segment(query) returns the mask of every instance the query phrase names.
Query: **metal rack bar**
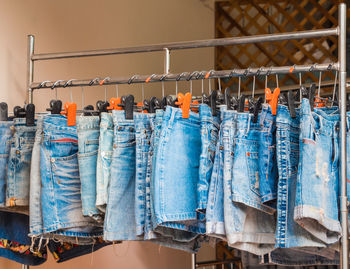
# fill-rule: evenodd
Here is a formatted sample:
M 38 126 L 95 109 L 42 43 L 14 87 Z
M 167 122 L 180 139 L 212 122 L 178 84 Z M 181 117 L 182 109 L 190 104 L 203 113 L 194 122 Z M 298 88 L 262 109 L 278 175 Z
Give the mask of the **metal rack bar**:
M 323 71 L 338 70 L 339 66 L 338 63 L 324 63 L 326 64 L 306 65 L 285 66 L 275 67 L 266 67 L 242 69 L 226 70 L 214 71 L 188 72 L 173 74 L 166 73 L 164 74 L 142 75 L 134 75 L 130 77 L 110 78 L 104 81 L 104 78 L 99 78 L 80 80 L 68 80 L 66 81 L 62 80 L 46 82 L 35 82 L 30 85 L 31 90 L 49 88 L 77 87 L 86 86 L 98 86 L 103 80 L 103 85 L 126 84 L 159 82 L 164 81 L 183 81 L 220 78 L 228 78 L 242 76 L 270 75 L 277 74 L 285 74 L 315 71 Z M 167 63 L 164 69 L 168 69 Z
M 347 190 L 347 160 L 346 156 L 347 152 L 346 133 L 346 4 L 343 3 L 339 5 L 338 13 L 339 23 L 338 52 L 339 70 L 340 115 L 341 116 L 340 125 L 341 151 L 341 159 L 340 182 L 341 189 L 340 200 L 340 210 L 342 231 L 341 246 L 341 260 L 340 267 L 343 269 L 349 269 L 349 257 L 348 234 L 348 207 Z

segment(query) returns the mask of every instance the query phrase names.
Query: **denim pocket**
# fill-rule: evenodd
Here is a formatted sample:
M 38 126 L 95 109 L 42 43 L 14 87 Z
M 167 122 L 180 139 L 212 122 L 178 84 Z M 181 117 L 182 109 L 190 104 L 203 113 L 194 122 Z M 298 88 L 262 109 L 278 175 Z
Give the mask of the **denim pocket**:
M 259 155 L 257 149 L 257 147 L 252 147 L 247 152 L 248 170 L 250 185 L 250 189 L 256 194 L 260 196 L 259 187 Z
M 90 140 L 86 140 L 84 144 L 84 153 L 83 151 L 80 155 L 82 156 L 87 155 L 91 156 L 92 155 L 97 154 L 99 143 L 99 139 L 92 139 Z
M 127 127 L 121 126 L 116 128 L 114 149 L 116 147 L 128 147 L 133 146 L 136 144 L 135 135 L 135 129 L 132 127 Z

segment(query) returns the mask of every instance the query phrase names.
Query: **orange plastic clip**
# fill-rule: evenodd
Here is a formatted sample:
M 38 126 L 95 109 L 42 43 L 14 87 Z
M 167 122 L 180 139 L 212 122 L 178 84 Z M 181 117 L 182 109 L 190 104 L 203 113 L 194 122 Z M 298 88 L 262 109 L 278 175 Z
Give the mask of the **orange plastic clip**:
M 143 107 L 143 102 L 140 102 L 138 103 L 137 104 L 138 107 Z M 147 110 L 143 110 L 142 113 L 148 113 L 148 111 Z
M 276 115 L 277 114 L 278 98 L 280 94 L 280 88 L 276 88 L 273 93 L 272 96 L 271 101 L 269 103 L 271 107 L 272 115 Z
M 187 119 L 189 118 L 190 107 L 192 100 L 192 94 L 188 92 L 188 93 L 185 94 L 182 107 L 181 106 L 182 112 L 182 118 Z
M 315 99 L 315 107 L 325 107 L 325 102 L 323 102 L 323 101 L 318 94 L 317 96 L 316 94 Z
M 249 105 L 248 100 L 245 100 L 244 111 L 249 111 Z
M 67 102 L 64 107 L 64 111 L 61 112 L 62 115 L 66 115 L 67 119 L 67 126 L 75 126 L 76 124 L 76 118 L 77 104 L 75 103 L 71 103 Z
M 184 94 L 180 93 L 178 93 L 177 98 L 177 102 L 176 100 L 175 105 L 177 105 L 180 107 L 178 108 L 182 108 L 184 101 L 185 97 Z
M 192 108 L 192 111 L 196 113 L 199 113 L 199 107 L 196 107 Z M 200 101 L 196 100 L 192 102 L 192 104 L 197 105 L 199 105 L 199 102 Z
M 272 99 L 272 93 L 270 88 L 265 88 L 265 98 L 267 103 L 270 104 L 270 103 Z
M 111 98 L 110 101 L 110 106 L 106 108 L 109 110 L 122 110 L 122 107 L 118 105 L 122 104 L 121 103 L 121 97 L 116 97 L 118 98 Z

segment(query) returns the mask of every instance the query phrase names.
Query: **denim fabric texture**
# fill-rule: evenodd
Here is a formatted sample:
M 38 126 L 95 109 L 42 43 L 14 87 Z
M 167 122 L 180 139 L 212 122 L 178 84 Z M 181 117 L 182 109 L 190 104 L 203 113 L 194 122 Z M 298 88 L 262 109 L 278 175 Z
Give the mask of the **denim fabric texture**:
M 137 236 L 145 235 L 146 211 L 146 198 L 147 194 L 146 187 L 147 168 L 149 164 L 148 158 L 149 158 L 150 143 L 151 137 L 151 121 L 156 116 L 153 114 L 143 113 L 139 113 L 134 116 L 135 126 L 136 152 L 136 167 L 135 190 L 135 210 L 136 232 Z
M 26 207 L 23 212 L 28 213 L 29 199 L 30 175 L 30 171 L 32 152 L 35 136 L 36 126 L 26 126 L 26 118 L 15 118 L 13 122 L 14 124 L 14 132 L 11 143 L 6 183 L 6 207 Z
M 340 118 L 339 110 L 330 108 L 315 108 L 315 112 L 311 112 L 310 104 L 308 99 L 303 99 L 301 108 L 300 125 L 301 126 L 299 144 L 300 142 L 300 160 L 296 193 L 294 216 L 294 220 L 302 227 L 324 243 L 328 244 L 332 244 L 337 242 L 341 235 L 341 227 L 338 214 L 339 209 L 338 200 L 339 193 L 338 170 L 339 151 L 338 130 Z
M 208 199 L 206 213 L 206 234 L 209 236 L 216 237 L 221 239 L 226 240 L 226 236 L 224 220 L 224 200 L 223 177 L 223 161 L 224 155 L 223 146 L 222 127 L 220 126 L 219 134 L 219 138 L 217 143 L 215 153 L 216 151 L 213 167 L 208 194 Z M 226 111 L 226 106 L 220 106 L 220 117 L 222 122 L 223 111 Z
M 224 157 L 224 213 L 225 229 L 228 243 L 231 247 L 250 252 L 257 255 L 262 255 L 271 251 L 274 247 L 274 231 L 275 225 L 273 215 L 268 214 L 263 211 L 260 203 L 258 194 L 253 195 L 253 190 L 257 191 L 258 187 L 255 183 L 258 179 L 258 171 L 256 155 L 258 151 L 254 139 L 257 139 L 258 133 L 254 123 L 252 123 L 252 115 L 245 113 L 238 113 L 231 110 L 223 111 L 223 120 L 221 125 L 221 129 L 223 137 Z M 234 198 L 240 198 L 243 189 L 247 198 L 252 197 L 251 203 L 247 205 L 247 200 Z M 248 161 L 252 163 L 248 166 Z M 235 197 L 233 191 L 235 191 Z
M 103 221 L 103 217 L 101 216 L 100 212 L 96 207 L 96 168 L 98 151 L 99 139 L 99 132 L 100 134 L 99 124 L 100 120 L 98 116 L 78 116 L 77 120 L 78 148 L 78 159 L 80 176 L 81 186 L 82 211 L 84 216 L 88 216 L 100 223 Z
M 37 129 L 36 131 L 32 154 L 30 176 L 30 186 L 29 209 L 30 214 L 29 217 L 29 236 L 34 237 L 41 235 L 43 232 L 43 221 L 41 201 L 41 188 L 40 155 L 40 145 L 42 141 L 43 127 L 43 115 L 37 119 Z
M 67 118 L 59 115 L 45 115 L 43 123 L 43 140 L 41 146 L 41 160 L 42 200 L 43 222 L 43 227 L 44 233 L 51 233 L 55 232 L 61 236 L 83 238 L 90 238 L 94 236 L 101 236 L 101 231 L 95 227 L 95 223 L 91 218 L 83 216 L 82 212 L 81 191 L 81 187 L 79 175 L 78 154 L 78 140 L 76 126 L 67 126 Z
M 105 212 L 108 196 L 108 190 L 109 186 L 111 165 L 113 150 L 113 118 L 111 113 L 107 113 L 103 112 L 105 113 L 101 113 L 100 127 L 99 146 L 98 152 L 96 174 L 96 207 L 103 212 Z
M 278 172 L 279 176 L 278 187 L 277 210 L 276 243 L 275 248 L 281 248 L 304 247 L 326 247 L 326 245 L 314 237 L 298 224 L 294 220 L 294 210 L 296 197 L 297 179 L 299 160 L 299 146 L 300 124 L 300 114 L 299 109 L 295 110 L 297 114 L 295 118 L 291 117 L 287 106 L 279 105 L 277 109 L 276 127 L 277 127 L 276 135 L 277 147 Z
M 197 186 L 197 210 L 200 211 L 205 212 L 207 205 L 208 193 L 215 155 L 215 151 L 218 138 L 218 134 L 220 121 L 220 116 L 213 116 L 211 109 L 208 105 L 202 103 L 199 107 L 199 113 L 201 132 L 201 149 L 199 169 L 199 180 Z
M 276 116 L 272 114 L 271 107 L 265 104 L 262 109 L 259 119 L 260 127 L 261 129 L 259 133 L 259 190 L 261 198 L 261 202 L 267 206 L 271 207 L 275 210 L 276 208 L 277 192 L 278 172 L 276 154 Z
M 157 225 L 169 227 L 192 232 L 205 233 L 205 223 L 197 218 L 196 208 L 197 204 L 196 196 L 197 192 L 197 185 L 199 178 L 199 159 L 201 147 L 200 126 L 199 115 L 191 111 L 188 119 L 182 118 L 182 113 L 181 109 L 168 106 L 164 114 L 163 118 L 161 134 L 157 151 L 157 156 L 155 168 L 154 185 L 154 208 Z
M 10 147 L 14 129 L 12 121 L 1 121 L 0 124 L 0 172 L 1 170 L 0 177 L 0 207 L 4 207 L 6 203 L 6 177 L 8 165 L 10 149 Z
M 134 120 L 129 120 L 125 119 L 125 112 L 115 110 L 113 111 L 114 133 L 113 153 L 111 167 L 111 177 L 109 185 L 108 199 L 104 227 L 104 239 L 108 241 L 125 240 L 139 240 L 143 238 L 137 236 L 136 231 L 135 204 L 135 184 L 136 162 L 136 151 L 135 128 L 135 124 Z M 136 112 L 133 117 L 137 117 Z

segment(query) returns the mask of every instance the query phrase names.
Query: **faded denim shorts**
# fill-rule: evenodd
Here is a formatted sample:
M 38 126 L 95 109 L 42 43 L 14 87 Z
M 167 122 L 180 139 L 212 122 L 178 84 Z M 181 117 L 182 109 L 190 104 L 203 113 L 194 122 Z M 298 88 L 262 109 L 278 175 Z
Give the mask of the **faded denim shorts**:
M 137 237 L 136 230 L 135 205 L 135 184 L 136 162 L 136 151 L 135 128 L 135 124 L 134 119 L 132 120 L 125 119 L 125 111 L 121 111 L 113 110 L 114 133 L 113 152 L 111 167 L 111 177 L 108 192 L 108 198 L 104 228 L 104 239 L 108 241 L 127 240 L 139 240 L 144 238 Z M 136 117 L 136 112 L 133 116 Z
M 55 233 L 63 236 L 89 238 L 102 235 L 102 230 L 95 226 L 95 222 L 90 217 L 84 217 L 82 213 L 81 190 L 81 186 L 79 174 L 78 155 L 78 139 L 76 126 L 67 126 L 67 118 L 59 115 L 45 115 L 43 123 L 43 140 L 41 146 L 41 171 L 42 191 L 43 233 Z
M 183 119 L 181 109 L 168 106 L 163 117 L 162 128 L 157 153 L 157 157 L 154 170 L 154 209 L 156 221 L 156 225 L 164 226 L 187 231 L 201 233 L 205 233 L 205 223 L 198 220 L 196 211 L 197 205 L 196 197 L 197 193 L 197 185 L 199 178 L 199 159 L 201 148 L 200 126 L 199 115 L 190 111 L 189 119 Z
M 206 233 L 208 236 L 217 237 L 221 239 L 226 240 L 226 236 L 224 220 L 224 199 L 223 178 L 223 174 L 224 164 L 223 160 L 224 156 L 223 146 L 222 129 L 220 125 L 219 136 L 218 141 L 216 145 L 215 156 L 208 194 L 208 199 L 206 213 Z M 222 121 L 223 112 L 226 110 L 226 106 L 220 106 L 221 118 Z
M 97 157 L 99 141 L 99 135 L 100 131 L 99 126 L 100 121 L 99 116 L 78 116 L 77 119 L 78 147 L 78 156 L 79 168 L 81 184 L 81 194 L 83 215 L 91 217 L 98 222 L 102 222 L 103 218 L 100 213 L 100 212 L 96 207 L 96 171 Z
M 1 170 L 0 177 L 0 207 L 4 207 L 6 203 L 6 176 L 7 172 L 10 149 L 10 148 L 13 132 L 13 122 L 11 121 L 1 121 L 0 124 L 0 172 Z
M 259 173 L 257 165 L 257 160 L 256 156 L 258 151 L 255 139 L 258 134 L 255 126 L 251 121 L 252 115 L 245 113 L 238 113 L 234 111 L 228 110 L 223 112 L 223 120 L 221 125 L 221 129 L 223 137 L 224 157 L 224 213 L 225 229 L 228 243 L 231 247 L 250 252 L 257 255 L 261 255 L 270 252 L 274 247 L 274 229 L 275 227 L 274 216 L 264 212 L 257 193 L 258 187 L 257 182 Z M 243 198 L 243 189 L 246 196 Z M 249 161 L 250 165 L 246 166 Z
M 29 199 L 30 175 L 30 171 L 32 152 L 35 136 L 36 126 L 26 126 L 26 118 L 15 118 L 13 127 L 14 133 L 12 138 L 9 159 L 7 174 L 6 205 L 8 207 L 17 207 L 16 211 L 20 211 L 24 210 L 23 213 L 28 213 Z
M 338 194 L 339 184 L 338 179 L 339 169 L 339 132 L 338 132 L 340 117 L 339 112 L 337 108 L 315 108 L 314 112 L 311 112 L 310 104 L 308 99 L 302 99 L 300 124 L 301 128 L 300 141 L 300 156 L 296 194 L 294 213 L 294 220 L 302 227 L 317 238 L 327 244 L 332 244 L 337 242 L 341 235 L 341 227 L 338 214 L 339 209 L 338 200 Z
M 40 145 L 42 141 L 43 129 L 43 115 L 37 119 L 37 128 L 35 136 L 35 140 L 32 152 L 31 166 L 30 175 L 30 187 L 29 210 L 30 213 L 29 218 L 29 236 L 34 237 L 43 234 L 43 221 L 41 199 L 41 175 L 40 168 L 41 170 L 40 161 Z
M 97 161 L 96 180 L 96 207 L 103 212 L 105 212 L 107 202 L 108 194 L 108 190 L 110 178 L 111 165 L 113 150 L 113 118 L 111 113 L 101 113 L 100 129 L 99 144 Z
M 296 196 L 299 156 L 299 146 L 300 124 L 300 114 L 299 109 L 296 109 L 296 118 L 291 117 L 287 106 L 279 105 L 277 109 L 276 127 L 277 127 L 276 137 L 277 145 L 277 158 L 279 179 L 278 184 L 277 213 L 276 240 L 276 248 L 309 247 L 326 247 L 326 245 L 317 239 L 298 224 L 293 219 Z
M 199 112 L 201 131 L 201 152 L 200 157 L 199 176 L 199 180 L 197 186 L 197 210 L 203 212 L 206 210 L 207 206 L 208 193 L 215 155 L 216 144 L 218 139 L 218 135 L 220 120 L 220 116 L 213 116 L 211 109 L 208 105 L 204 104 L 199 105 Z

